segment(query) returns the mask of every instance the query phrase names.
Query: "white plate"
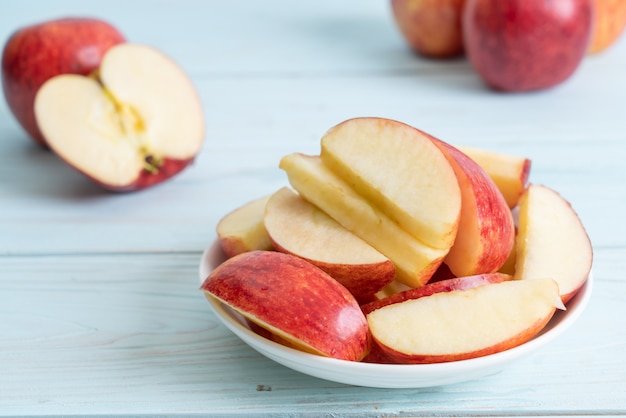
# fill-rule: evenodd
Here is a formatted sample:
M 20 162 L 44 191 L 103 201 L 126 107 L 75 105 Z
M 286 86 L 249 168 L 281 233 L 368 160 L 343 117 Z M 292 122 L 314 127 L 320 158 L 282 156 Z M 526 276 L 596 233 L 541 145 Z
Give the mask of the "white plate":
M 477 379 L 500 371 L 515 360 L 531 353 L 548 343 L 568 329 L 578 318 L 587 306 L 592 291 L 593 279 L 591 273 L 586 283 L 574 298 L 569 301 L 567 311 L 558 311 L 542 332 L 532 340 L 520 346 L 495 354 L 467 360 L 445 363 L 417 365 L 375 364 L 345 361 L 309 354 L 284 346 L 260 336 L 249 329 L 243 317 L 226 306 L 214 300 L 209 300 L 210 306 L 223 324 L 248 345 L 266 357 L 293 370 L 315 377 L 344 384 L 380 388 L 416 388 L 437 386 L 456 383 Z M 200 282 L 204 280 L 211 271 L 225 259 L 218 242 L 214 241 L 203 253 L 199 270 Z

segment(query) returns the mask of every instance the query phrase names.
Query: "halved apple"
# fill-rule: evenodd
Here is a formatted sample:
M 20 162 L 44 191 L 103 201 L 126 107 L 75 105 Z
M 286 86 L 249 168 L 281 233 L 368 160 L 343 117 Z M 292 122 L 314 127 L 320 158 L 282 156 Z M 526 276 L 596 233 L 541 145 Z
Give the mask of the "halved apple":
M 107 189 L 118 191 L 136 190 L 154 185 L 178 173 L 191 163 L 201 148 L 204 137 L 204 118 L 202 106 L 194 86 L 182 69 L 168 57 L 148 46 L 125 43 L 110 48 L 104 56 L 97 72 L 91 77 L 76 75 L 61 75 L 51 78 L 40 88 L 35 99 L 35 116 L 42 133 L 51 149 L 70 165 Z
M 551 279 L 511 280 L 493 284 L 487 284 L 466 290 L 438 293 L 428 296 L 389 305 L 373 311 L 366 316 L 374 340 L 385 353 L 400 363 L 433 363 L 463 360 L 495 353 L 518 346 L 530 340 L 545 327 L 557 308 L 564 309 L 556 282 Z
M 581 221 L 569 202 L 554 190 L 542 185 L 530 184 L 522 196 L 519 203 L 518 234 L 516 241 L 516 254 L 515 275 L 516 279 L 529 279 L 543 277 L 553 278 L 559 285 L 561 297 L 565 303 L 571 299 L 586 281 L 592 267 L 593 253 L 591 242 Z
M 515 231 L 515 226 L 512 214 L 503 196 L 486 172 L 472 159 L 456 148 L 440 140 L 432 139 L 449 161 L 455 172 L 461 191 L 462 201 L 461 214 L 455 241 L 446 257 L 444 262 L 457 277 L 496 272 L 506 261 L 514 245 Z
M 295 153 L 283 157 L 280 162 L 280 167 L 287 173 L 289 181 L 293 187 L 301 196 L 327 214 L 344 227 L 362 239 L 387 257 L 393 262 L 398 280 L 411 287 L 420 286 L 427 282 L 438 267 L 447 253 L 449 249 L 437 249 L 427 246 L 407 232 L 379 209 L 373 206 L 364 198 L 358 194 L 324 164 L 319 156 L 311 156 Z
M 272 250 L 273 246 L 264 224 L 264 220 L 265 206 L 271 195 L 268 195 L 248 202 L 225 215 L 218 223 L 216 227 L 219 242 L 225 255 L 229 258 L 244 252 L 256 250 Z
M 351 361 L 361 361 L 369 351 L 371 341 L 367 322 L 356 300 L 342 285 L 320 269 L 300 258 L 276 251 L 251 251 L 236 256 L 225 261 L 212 271 L 200 287 L 207 297 L 216 299 L 238 312 L 246 318 L 279 337 L 290 345 L 306 352 Z
M 452 278 L 428 283 L 421 287 L 408 289 L 368 303 L 361 305 L 361 309 L 366 315 L 375 310 L 389 305 L 432 295 L 438 293 L 465 290 L 491 283 L 498 283 L 513 279 L 513 276 L 500 273 L 489 273 L 469 276 Z
M 467 155 L 482 167 L 494 182 L 504 197 L 510 209 L 517 206 L 518 201 L 528 182 L 531 168 L 531 160 L 525 157 L 521 157 L 477 148 L 463 146 L 459 146 L 458 149 Z
M 342 284 L 359 300 L 370 297 L 394 279 L 395 269 L 391 261 L 364 241 L 349 231 L 316 207 L 285 186 L 271 196 L 265 207 L 264 224 L 276 250 L 300 257 L 322 269 Z
M 330 129 L 321 140 L 321 160 L 356 191 L 411 235 L 432 248 L 449 250 L 456 237 L 461 207 L 461 193 L 454 170 L 431 136 L 411 126 L 392 120 L 380 118 L 354 118 L 341 123 Z

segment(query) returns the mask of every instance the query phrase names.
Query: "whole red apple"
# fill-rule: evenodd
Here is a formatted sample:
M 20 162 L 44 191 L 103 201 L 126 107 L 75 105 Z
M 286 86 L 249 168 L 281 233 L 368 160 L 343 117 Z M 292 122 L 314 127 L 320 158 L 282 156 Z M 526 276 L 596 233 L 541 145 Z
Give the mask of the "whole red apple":
M 2 83 L 6 100 L 15 117 L 31 137 L 39 144 L 48 146 L 37 125 L 34 114 L 33 105 L 36 94 L 42 84 L 54 76 L 65 73 L 88 75 L 99 67 L 102 56 L 112 46 L 125 42 L 125 37 L 112 25 L 99 19 L 75 17 L 56 19 L 21 28 L 12 34 L 5 45 L 2 56 Z
M 408 44 L 415 52 L 431 58 L 448 58 L 463 54 L 463 45 L 461 23 L 462 10 L 465 0 L 391 0 L 391 6 L 393 15 L 398 28 Z
M 517 92 L 549 88 L 563 82 L 573 74 L 585 55 L 590 41 L 593 19 L 593 3 L 589 0 L 467 0 L 464 11 L 463 22 L 465 49 L 470 61 L 478 73 L 488 85 L 497 90 Z

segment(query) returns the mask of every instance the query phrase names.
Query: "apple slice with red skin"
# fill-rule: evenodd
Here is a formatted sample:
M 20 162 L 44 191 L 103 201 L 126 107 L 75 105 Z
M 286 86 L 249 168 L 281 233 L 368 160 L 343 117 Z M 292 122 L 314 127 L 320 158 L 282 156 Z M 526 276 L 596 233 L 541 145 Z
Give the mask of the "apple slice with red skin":
M 342 284 L 360 301 L 369 298 L 393 280 L 395 276 L 394 264 L 386 257 L 289 188 L 284 187 L 273 194 L 265 207 L 264 223 L 270 238 L 276 250 L 300 257 L 322 269 Z
M 97 78 L 66 74 L 55 76 L 42 85 L 35 98 L 35 114 L 38 125 L 52 150 L 71 166 L 105 188 L 116 191 L 130 191 L 150 187 L 174 176 L 191 163 L 200 150 L 204 139 L 204 118 L 202 106 L 194 86 L 182 69 L 168 57 L 148 46 L 126 43 L 112 47 L 106 52 L 97 71 Z
M 490 177 L 503 195 L 508 204 L 511 209 L 515 208 L 528 183 L 532 162 L 529 158 L 523 157 L 471 147 L 459 146 L 458 149 L 467 155 L 477 163 Z
M 527 280 L 511 280 L 484 285 L 465 290 L 438 293 L 428 296 L 389 305 L 373 311 L 366 316 L 374 340 L 386 354 L 399 363 L 437 363 L 464 360 L 496 353 L 518 346 L 530 340 L 542 330 L 552 317 L 557 308 L 564 309 L 556 282 L 551 279 L 531 279 Z
M 515 223 L 510 209 L 503 196 L 495 184 L 484 170 L 471 158 L 456 148 L 442 141 L 432 138 L 433 142 L 438 146 L 449 161 L 454 170 L 461 189 L 462 203 L 460 219 L 457 232 L 456 239 L 444 261 L 454 275 L 458 277 L 495 272 L 505 263 L 514 245 L 515 235 Z
M 236 256 L 227 260 L 210 273 L 201 286 L 207 297 L 215 298 L 241 314 L 249 320 L 306 352 L 351 361 L 361 361 L 369 351 L 371 340 L 366 320 L 356 300 L 344 286 L 317 267 L 298 257 L 276 251 L 251 251 Z
M 424 244 L 404 230 L 393 220 L 350 187 L 348 183 L 331 171 L 321 160 L 320 156 L 310 156 L 294 153 L 281 158 L 280 167 L 285 170 L 292 186 L 300 195 L 379 251 L 392 261 L 396 270 L 396 280 L 413 287 L 420 286 L 427 282 L 440 265 L 448 250 L 432 248 Z
M 102 57 L 111 47 L 126 42 L 124 35 L 111 24 L 100 19 L 81 17 L 73 17 L 49 20 L 20 28 L 13 33 L 5 44 L 2 55 L 2 83 L 5 97 L 9 107 L 17 120 L 34 141 L 43 146 L 48 146 L 39 129 L 34 115 L 34 102 L 36 94 L 43 83 L 55 76 L 62 74 L 76 74 L 87 76 L 99 68 Z
M 348 119 L 329 129 L 321 140 L 321 161 L 347 183 L 356 192 L 398 224 L 404 230 L 431 248 L 449 250 L 455 240 L 461 211 L 461 193 L 454 169 L 435 141 L 434 137 L 416 128 L 394 120 L 372 117 Z
M 218 223 L 216 227 L 216 231 L 220 245 L 225 255 L 229 258 L 244 252 L 256 250 L 270 250 L 274 249 L 270 238 L 266 230 L 264 223 L 265 206 L 271 195 L 268 195 L 246 203 L 225 215 Z
M 580 219 L 569 202 L 553 189 L 541 185 L 531 184 L 520 199 L 518 221 L 518 236 L 516 240 L 515 279 L 530 279 L 538 277 L 551 277 L 558 283 L 563 301 L 567 303 L 580 289 L 587 279 L 592 268 L 593 250 L 590 240 Z
M 432 282 L 430 282 L 421 287 L 409 289 L 402 291 L 372 302 L 362 305 L 361 308 L 365 315 L 377 309 L 393 304 L 402 302 L 408 300 L 415 299 L 432 295 L 436 293 L 460 290 L 465 290 L 484 285 L 494 283 L 498 283 L 513 279 L 511 275 L 499 273 L 489 273 L 463 277 L 459 277 Z

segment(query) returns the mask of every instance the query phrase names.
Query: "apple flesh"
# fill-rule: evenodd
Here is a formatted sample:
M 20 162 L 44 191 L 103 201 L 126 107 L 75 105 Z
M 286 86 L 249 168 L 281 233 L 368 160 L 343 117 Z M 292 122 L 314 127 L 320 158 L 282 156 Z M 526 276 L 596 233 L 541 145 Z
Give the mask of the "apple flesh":
M 42 85 L 35 98 L 35 114 L 38 125 L 52 150 L 70 165 L 105 188 L 116 191 L 127 191 L 141 189 L 155 185 L 177 174 L 193 161 L 200 149 L 204 138 L 203 110 L 194 85 L 179 66 L 163 54 L 148 46 L 126 43 L 112 47 L 104 56 L 97 73 L 99 78 L 65 74 L 53 77 Z
M 581 221 L 569 202 L 555 191 L 545 186 L 531 184 L 521 198 L 519 206 L 518 235 L 516 243 L 515 279 L 531 279 L 541 277 L 550 277 L 558 283 L 563 302 L 567 303 L 578 291 L 587 279 L 592 267 L 593 252 L 591 242 Z
M 246 318 L 303 351 L 324 356 L 351 361 L 361 361 L 370 350 L 370 336 L 367 322 L 357 302 L 347 289 L 320 269 L 300 258 L 279 252 L 269 251 L 251 251 L 236 256 L 227 260 L 210 273 L 201 287 L 207 297 L 216 299 L 238 312 Z
M 422 287 L 409 289 L 369 303 L 360 306 L 365 315 L 366 315 L 377 309 L 397 303 L 428 296 L 442 292 L 447 292 L 459 290 L 465 290 L 491 283 L 499 283 L 505 281 L 512 280 L 513 276 L 507 274 L 497 273 L 489 273 L 470 276 L 452 278 L 428 283 Z
M 435 58 L 448 58 L 461 55 L 463 51 L 463 44 L 461 22 L 464 0 L 391 0 L 391 8 L 397 26 L 409 46 L 416 52 L 425 56 Z
M 343 285 L 360 301 L 372 296 L 395 278 L 395 269 L 392 262 L 378 251 L 290 189 L 285 187 L 273 194 L 265 207 L 264 223 L 275 249 L 302 258 L 323 270 Z
M 510 209 L 512 209 L 517 206 L 520 196 L 524 191 L 529 179 L 531 167 L 531 161 L 529 158 L 511 155 L 472 147 L 458 146 L 457 148 L 472 159 L 486 172 L 496 185 L 504 197 Z
M 397 223 L 403 229 L 423 243 L 433 248 L 449 250 L 456 237 L 461 209 L 461 192 L 454 169 L 444 154 L 434 142 L 433 137 L 413 127 L 397 121 L 381 118 L 354 118 L 341 123 L 330 129 L 321 140 L 321 158 L 324 164 L 344 180 L 359 194 Z
M 342 179 L 333 172 L 324 164 L 319 156 L 311 156 L 295 153 L 283 157 L 280 162 L 280 166 L 287 174 L 290 183 L 301 196 L 324 212 L 344 227 L 362 239 L 391 260 L 396 270 L 396 279 L 410 287 L 420 286 L 427 282 L 440 265 L 449 249 L 435 249 L 424 244 L 403 229 L 392 219 L 356 192 Z
M 511 280 L 479 286 L 466 290 L 436 293 L 432 295 L 388 305 L 373 311 L 366 316 L 374 340 L 386 354 L 399 363 L 438 363 L 470 359 L 503 351 L 527 342 L 540 332 L 550 320 L 557 308 L 563 309 L 557 283 L 551 279 L 536 279 L 532 280 Z
M 593 6 L 590 0 L 564 0 L 542 1 L 516 0 L 466 0 L 463 17 L 463 34 L 466 52 L 471 63 L 477 72 L 488 85 L 497 90 L 513 92 L 531 91 L 552 87 L 563 82 L 573 74 L 586 54 L 592 32 L 593 16 Z
M 2 55 L 2 82 L 5 98 L 14 116 L 32 139 L 42 146 L 47 146 L 46 141 L 37 124 L 34 112 L 34 102 L 36 94 L 42 84 L 54 76 L 62 74 L 78 74 L 86 76 L 99 68 L 102 57 L 112 46 L 125 42 L 125 38 L 119 30 L 106 21 L 92 18 L 63 18 L 43 22 L 20 28 L 12 34 L 5 44 Z
M 225 255 L 229 258 L 244 252 L 256 250 L 270 250 L 274 249 L 273 245 L 264 225 L 265 206 L 271 195 L 268 195 L 248 202 L 225 215 L 218 223 L 216 227 L 216 231 L 220 245 Z
M 591 41 L 587 52 L 593 54 L 599 53 L 605 50 L 615 43 L 620 37 L 626 26 L 626 1 L 622 0 L 593 0 L 595 8 L 593 31 Z
M 486 172 L 472 159 L 454 147 L 442 141 L 433 139 L 434 143 L 439 147 L 449 161 L 454 170 L 461 189 L 462 203 L 460 219 L 455 241 L 446 257 L 444 262 L 457 277 L 496 272 L 506 261 L 514 245 L 515 233 L 515 226 L 512 214 L 502 194 Z

